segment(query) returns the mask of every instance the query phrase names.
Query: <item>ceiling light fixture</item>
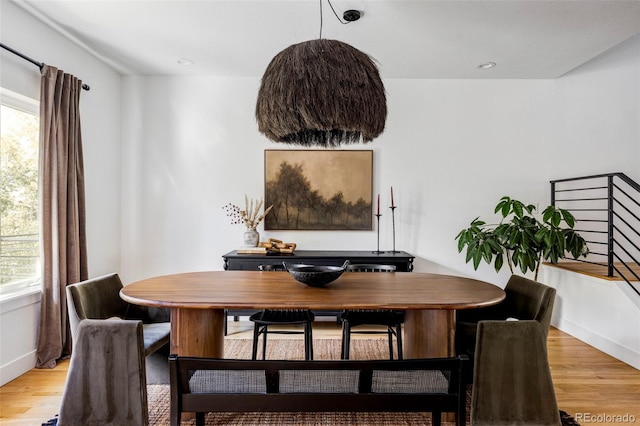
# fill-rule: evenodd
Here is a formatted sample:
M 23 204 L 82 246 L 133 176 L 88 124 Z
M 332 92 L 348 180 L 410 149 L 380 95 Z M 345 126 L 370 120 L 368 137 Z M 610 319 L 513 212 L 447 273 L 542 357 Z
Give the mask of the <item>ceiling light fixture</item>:
M 481 69 L 489 69 L 494 68 L 497 64 L 494 62 L 488 62 L 478 65 L 478 68 Z
M 277 54 L 272 60 L 265 71 L 258 94 L 255 112 L 259 131 L 273 141 L 306 146 L 336 147 L 342 144 L 369 142 L 382 133 L 385 126 L 387 111 L 385 90 L 375 63 L 368 55 L 345 43 L 335 40 L 322 39 L 322 0 L 320 0 L 320 38 L 292 45 Z M 344 16 L 347 23 L 357 20 L 360 15 L 359 11 L 347 11 Z
M 356 21 L 360 19 L 361 15 L 360 11 L 356 10 L 348 10 L 343 13 L 343 18 L 345 21 L 350 22 Z
M 189 66 L 194 65 L 194 61 L 190 59 L 186 58 L 181 58 L 177 60 L 177 63 L 184 66 Z

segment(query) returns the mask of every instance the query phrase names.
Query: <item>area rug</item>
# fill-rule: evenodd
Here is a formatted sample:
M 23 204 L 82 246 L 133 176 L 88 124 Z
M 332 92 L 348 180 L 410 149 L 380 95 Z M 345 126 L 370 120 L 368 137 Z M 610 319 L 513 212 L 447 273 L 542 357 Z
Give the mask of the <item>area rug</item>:
M 285 425 L 316 426 L 369 426 L 432 425 L 430 413 L 347 413 L 320 412 L 316 413 L 208 413 L 204 421 L 207 426 L 227 425 L 236 426 L 260 425 L 275 426 Z M 169 426 L 169 405 L 170 398 L 168 385 L 148 385 L 149 426 Z M 387 339 L 354 339 L 351 344 L 351 359 L 388 359 Z M 274 339 L 269 341 L 267 348 L 267 359 L 304 359 L 304 348 L 302 339 Z M 340 359 L 340 339 L 320 339 L 314 341 L 314 360 Z M 250 359 L 252 342 L 248 339 L 225 339 L 225 358 Z M 563 426 L 579 426 L 568 413 L 561 412 Z M 467 425 L 470 411 L 470 392 L 467 394 Z M 181 422 L 182 426 L 195 425 L 195 420 Z M 452 426 L 453 422 L 443 422 L 443 425 Z

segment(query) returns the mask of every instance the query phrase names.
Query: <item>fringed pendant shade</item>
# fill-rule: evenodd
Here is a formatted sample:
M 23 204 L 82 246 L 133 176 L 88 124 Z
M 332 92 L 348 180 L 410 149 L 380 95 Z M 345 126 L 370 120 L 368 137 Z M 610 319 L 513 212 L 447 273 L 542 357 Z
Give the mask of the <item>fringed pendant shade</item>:
M 387 112 L 385 91 L 376 66 L 369 56 L 349 45 L 336 40 L 316 39 L 289 46 L 274 57 L 265 72 L 257 98 L 256 115 L 259 131 L 273 141 L 308 146 L 336 147 L 343 144 L 370 142 L 384 131 Z

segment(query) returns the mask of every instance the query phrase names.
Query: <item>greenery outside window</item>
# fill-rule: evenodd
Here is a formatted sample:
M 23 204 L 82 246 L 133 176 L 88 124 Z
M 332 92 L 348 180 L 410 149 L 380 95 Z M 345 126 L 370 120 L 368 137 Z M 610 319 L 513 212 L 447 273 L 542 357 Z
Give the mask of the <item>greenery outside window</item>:
M 0 88 L 0 253 L 0 300 L 40 290 L 40 236 L 38 194 L 39 138 L 39 102 L 4 89 Z

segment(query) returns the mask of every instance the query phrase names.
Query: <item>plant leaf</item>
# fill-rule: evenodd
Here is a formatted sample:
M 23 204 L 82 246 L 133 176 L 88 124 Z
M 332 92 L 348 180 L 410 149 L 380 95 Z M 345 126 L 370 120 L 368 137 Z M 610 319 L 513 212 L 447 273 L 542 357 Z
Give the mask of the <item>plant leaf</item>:
M 498 272 L 500 271 L 502 267 L 504 262 L 503 255 L 502 253 L 497 253 L 496 256 L 495 260 L 494 265 L 496 272 Z
M 518 201 L 514 201 L 513 204 L 513 210 L 516 216 L 520 218 L 522 218 L 524 214 L 523 211 L 523 207 L 524 207 L 523 203 L 522 203 Z
M 502 208 L 502 214 L 503 218 L 506 218 L 510 213 L 512 209 L 511 203 L 505 203 Z
M 491 246 L 487 243 L 482 246 L 483 259 L 488 263 L 490 264 L 493 256 L 493 254 L 491 250 Z
M 476 218 L 471 222 L 471 226 L 474 227 L 480 227 L 485 225 L 486 223 L 478 218 Z
M 479 264 L 482 258 L 482 251 L 477 249 L 473 256 L 473 260 L 474 270 L 477 270 L 479 266 Z
M 511 258 L 512 258 L 512 261 L 515 266 L 519 266 L 520 260 L 520 252 L 518 251 L 513 251 Z
M 476 249 L 470 246 L 467 249 L 465 262 L 468 263 L 474 256 Z
M 562 209 L 560 211 L 564 220 L 569 227 L 572 228 L 575 226 L 575 218 L 569 211 Z
M 499 254 L 501 254 L 503 249 L 498 242 L 494 239 L 489 239 L 486 243 L 490 246 L 494 253 Z

